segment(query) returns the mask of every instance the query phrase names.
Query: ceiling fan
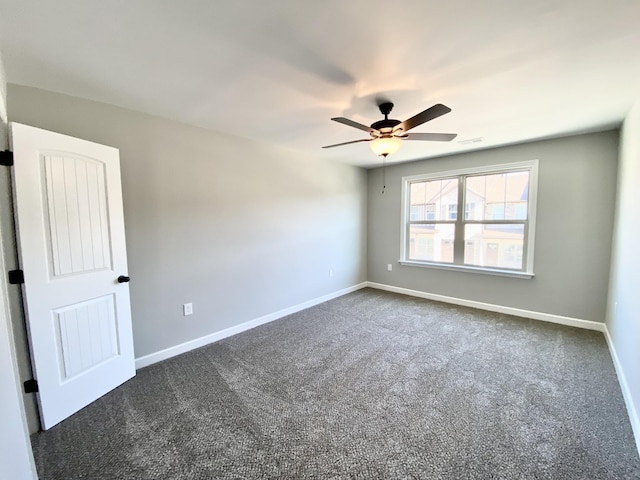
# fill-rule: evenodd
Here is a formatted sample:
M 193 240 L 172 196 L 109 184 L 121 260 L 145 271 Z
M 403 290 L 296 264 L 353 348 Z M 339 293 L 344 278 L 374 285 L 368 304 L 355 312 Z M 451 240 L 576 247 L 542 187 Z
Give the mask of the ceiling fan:
M 393 108 L 394 104 L 390 102 L 383 102 L 378 105 L 381 112 L 385 118 L 367 126 L 343 117 L 336 117 L 331 120 L 368 132 L 371 138 L 357 140 L 325 146 L 321 148 L 329 148 L 362 142 L 371 142 L 370 146 L 377 155 L 385 157 L 397 151 L 401 144 L 401 140 L 436 141 L 452 141 L 458 134 L 442 133 L 407 133 L 412 129 L 420 125 L 450 112 L 450 108 L 441 104 L 437 104 L 402 122 L 388 117 Z

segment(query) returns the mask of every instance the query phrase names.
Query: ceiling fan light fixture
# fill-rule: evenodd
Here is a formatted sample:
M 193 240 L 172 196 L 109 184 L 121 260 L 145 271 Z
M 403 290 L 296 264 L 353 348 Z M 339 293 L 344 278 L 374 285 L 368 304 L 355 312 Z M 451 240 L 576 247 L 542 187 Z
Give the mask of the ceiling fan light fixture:
M 395 153 L 399 149 L 402 142 L 399 138 L 392 136 L 383 136 L 376 138 L 370 142 L 371 149 L 376 155 L 381 156 L 385 156 Z

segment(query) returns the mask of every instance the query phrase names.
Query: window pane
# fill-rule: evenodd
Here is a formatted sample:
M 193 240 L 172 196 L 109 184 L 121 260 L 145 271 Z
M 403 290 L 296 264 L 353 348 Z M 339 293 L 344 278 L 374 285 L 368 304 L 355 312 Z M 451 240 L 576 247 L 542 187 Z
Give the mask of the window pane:
M 410 221 L 449 220 L 456 220 L 457 216 L 458 190 L 458 179 L 446 179 L 444 180 L 414 182 L 410 184 Z
M 409 259 L 414 260 L 453 263 L 453 251 L 454 234 L 455 228 L 453 224 L 431 224 L 427 225 L 411 225 L 409 237 Z
M 527 218 L 528 195 L 529 185 L 529 171 L 523 171 L 521 172 L 511 172 L 506 174 L 505 203 L 505 218 L 508 220 L 523 220 Z
M 478 221 L 487 220 L 527 220 L 528 208 L 529 170 L 497 174 L 473 176 L 468 177 L 466 181 L 466 200 L 465 219 Z
M 522 270 L 523 264 L 524 224 L 466 224 L 465 229 L 465 240 L 464 263 L 468 265 Z

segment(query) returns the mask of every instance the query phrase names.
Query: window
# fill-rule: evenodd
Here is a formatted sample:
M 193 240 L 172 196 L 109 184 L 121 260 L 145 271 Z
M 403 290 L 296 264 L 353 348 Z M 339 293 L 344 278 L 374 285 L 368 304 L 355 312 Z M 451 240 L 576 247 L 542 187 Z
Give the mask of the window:
M 469 270 L 529 277 L 533 275 L 533 247 L 535 216 L 535 199 L 537 184 L 537 160 L 511 164 L 403 178 L 403 238 L 401 262 L 405 264 Z
M 451 204 L 449 205 L 448 206 L 448 211 L 447 218 L 451 220 L 455 220 L 457 216 L 457 205 L 455 204 Z
M 435 220 L 435 204 L 429 204 L 427 205 L 426 206 L 426 214 L 425 219 L 428 220 Z

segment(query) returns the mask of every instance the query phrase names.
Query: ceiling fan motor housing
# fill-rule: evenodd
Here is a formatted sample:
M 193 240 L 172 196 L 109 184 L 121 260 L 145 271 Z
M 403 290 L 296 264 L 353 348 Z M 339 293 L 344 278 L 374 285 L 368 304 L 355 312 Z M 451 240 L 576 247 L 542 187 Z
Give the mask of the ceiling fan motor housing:
M 383 129 L 392 129 L 397 125 L 401 123 L 401 121 L 393 119 L 386 119 L 378 121 L 377 121 L 372 124 L 371 123 L 371 128 L 374 129 L 379 130 L 385 133 Z
M 388 119 L 388 115 L 389 115 L 393 108 L 394 104 L 390 102 L 380 103 L 379 106 L 380 112 L 385 116 L 384 120 L 377 121 L 371 124 L 371 128 L 379 131 L 384 134 L 391 134 L 394 127 L 401 123 L 401 121 L 393 119 Z M 371 132 L 372 136 L 378 136 Z

